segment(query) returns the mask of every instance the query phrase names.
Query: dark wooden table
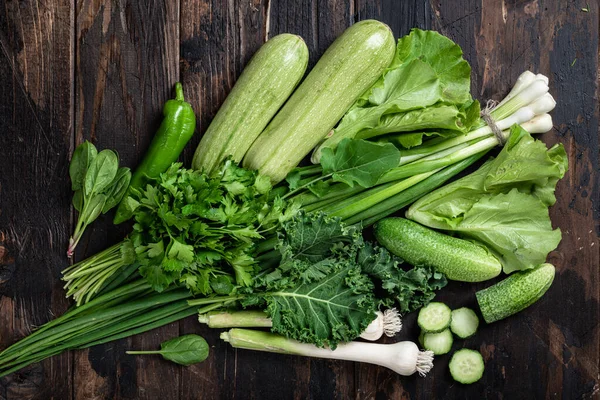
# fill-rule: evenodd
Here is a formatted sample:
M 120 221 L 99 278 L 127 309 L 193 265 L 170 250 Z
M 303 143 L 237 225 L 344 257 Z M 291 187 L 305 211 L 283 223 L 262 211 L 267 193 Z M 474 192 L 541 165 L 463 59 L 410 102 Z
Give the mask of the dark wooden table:
M 74 220 L 67 164 L 74 147 L 87 138 L 101 148 L 116 148 L 124 165 L 136 166 L 161 120 L 161 108 L 176 81 L 181 80 L 199 118 L 198 133 L 184 153 L 188 163 L 196 145 L 245 64 L 267 36 L 287 31 L 302 35 L 311 49 L 311 65 L 344 29 L 359 19 L 376 18 L 388 23 L 397 36 L 406 34 L 411 28 L 436 29 L 459 43 L 472 67 L 472 93 L 481 100 L 505 96 L 517 76 L 526 69 L 546 74 L 558 104 L 553 113 L 554 129 L 542 137 L 547 144 L 563 142 L 569 156 L 570 170 L 558 186 L 558 203 L 550 210 L 554 224 L 563 230 L 563 241 L 549 259 L 559 270 L 553 286 L 539 303 L 517 316 L 481 329 L 475 338 L 454 344 L 479 349 L 486 359 L 486 371 L 480 383 L 467 387 L 452 382 L 447 369 L 447 356 L 436 358 L 436 366 L 428 378 L 403 378 L 386 369 L 366 365 L 236 351 L 218 340 L 218 333 L 202 327 L 192 318 L 139 336 L 87 350 L 67 353 L 0 379 L 0 399 L 114 399 L 214 399 L 221 398 L 292 399 L 479 398 L 531 399 L 554 398 L 599 398 L 599 308 L 598 81 L 599 17 L 597 1 L 431 0 L 161 0 L 149 1 L 116 0 L 0 0 L 0 349 L 67 309 L 59 272 L 68 264 L 64 251 Z M 123 353 L 129 348 L 156 348 L 162 340 L 193 331 L 206 337 L 212 350 L 208 361 L 185 369 L 154 357 L 131 357 Z M 90 255 L 120 240 L 125 233 L 102 216 L 86 234 L 75 259 Z M 474 292 L 485 285 L 451 284 L 439 297 L 453 306 L 474 306 Z M 413 316 L 407 316 L 401 338 L 416 339 Z

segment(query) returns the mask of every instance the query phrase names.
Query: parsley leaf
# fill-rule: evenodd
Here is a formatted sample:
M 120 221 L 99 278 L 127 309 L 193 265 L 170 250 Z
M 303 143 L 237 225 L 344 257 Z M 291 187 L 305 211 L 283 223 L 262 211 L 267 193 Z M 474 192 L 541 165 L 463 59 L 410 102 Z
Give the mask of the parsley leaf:
M 239 287 L 247 287 L 252 285 L 257 263 L 254 258 L 255 240 L 263 238 L 262 232 L 276 229 L 283 221 L 291 218 L 298 209 L 296 205 L 288 207 L 287 203 L 277 196 L 271 196 L 272 187 L 269 179 L 239 166 L 227 159 L 212 177 L 201 172 L 182 168 L 180 163 L 176 163 L 143 190 L 133 193 L 128 202 L 134 210 L 135 226 L 130 238 L 135 247 L 135 258 L 141 265 L 140 272 L 158 292 L 174 284 L 183 284 L 193 292 L 208 295 L 214 292 L 221 294 L 226 290 L 232 291 Z

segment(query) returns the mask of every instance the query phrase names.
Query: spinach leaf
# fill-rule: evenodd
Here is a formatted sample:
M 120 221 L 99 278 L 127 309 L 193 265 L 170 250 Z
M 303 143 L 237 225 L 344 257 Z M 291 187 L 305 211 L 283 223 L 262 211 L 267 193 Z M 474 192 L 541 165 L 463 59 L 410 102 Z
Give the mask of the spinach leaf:
M 73 191 L 77 191 L 82 189 L 85 176 L 90 165 L 97 155 L 97 148 L 91 143 L 86 141 L 75 149 L 69 167 L 69 173 L 71 180 Z
M 84 212 L 80 215 L 80 219 L 84 220 L 87 225 L 92 222 L 99 216 L 103 209 L 107 199 L 107 196 L 103 194 L 94 194 L 87 202 Z
M 113 180 L 109 186 L 105 189 L 107 197 L 107 200 L 103 208 L 102 213 L 104 214 L 117 205 L 118 205 L 125 194 L 127 190 L 132 176 L 129 168 L 124 167 L 120 167 L 117 172 Z
M 323 150 L 321 158 L 321 165 L 325 174 L 331 174 L 334 181 L 345 183 L 353 188 L 355 182 L 361 186 L 366 188 L 374 186 L 381 177 L 392 168 L 397 167 L 400 161 L 400 153 L 394 145 L 373 143 L 362 140 L 343 139 L 336 149 L 327 148 Z
M 76 190 L 73 196 L 72 202 L 74 207 L 80 214 L 83 208 L 83 204 L 84 198 L 82 189 L 78 189 L 80 190 Z
M 76 148 L 69 167 L 69 171 L 74 192 L 72 203 L 74 207 L 79 213 L 78 220 L 74 231 L 69 241 L 67 256 L 71 257 L 87 226 L 95 220 L 101 213 L 105 213 L 118 204 L 126 192 L 131 178 L 130 168 L 119 168 L 117 154 L 110 150 L 104 150 L 99 153 L 91 143 L 86 141 Z
M 89 197 L 93 193 L 102 193 L 103 190 L 111 184 L 117 173 L 118 167 L 118 159 L 116 153 L 111 150 L 105 149 L 98 153 L 98 155 L 94 158 L 85 174 L 84 185 L 84 194 Z
M 153 351 L 127 351 L 127 354 L 134 355 L 161 354 L 165 359 L 184 366 L 187 366 L 204 361 L 209 356 L 209 347 L 206 341 L 200 336 L 193 334 L 189 334 L 166 341 L 161 344 L 161 350 Z

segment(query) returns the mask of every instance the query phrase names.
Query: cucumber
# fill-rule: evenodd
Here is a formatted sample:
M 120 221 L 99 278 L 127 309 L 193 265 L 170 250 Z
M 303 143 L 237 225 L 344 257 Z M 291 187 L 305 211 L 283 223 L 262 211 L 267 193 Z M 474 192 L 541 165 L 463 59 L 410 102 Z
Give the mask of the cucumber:
M 449 280 L 469 282 L 478 282 L 491 279 L 499 275 L 502 269 L 500 261 L 484 247 L 469 241 L 442 234 L 412 221 L 402 218 L 388 218 L 382 220 L 375 225 L 374 232 L 378 241 L 391 252 L 413 265 L 424 265 L 433 267 L 438 271 L 444 273 Z
M 243 163 L 244 167 L 257 170 L 270 177 L 273 183 L 281 181 L 331 130 L 356 100 L 370 87 L 374 84 L 391 62 L 395 53 L 395 39 L 389 27 L 378 21 L 366 20 L 357 23 L 349 28 L 329 47 L 303 82 L 252 145 L 245 157 Z
M 464 307 L 452 311 L 452 318 L 450 326 L 451 331 L 458 337 L 462 339 L 465 339 L 474 335 L 476 332 L 479 325 L 479 320 L 477 316 L 474 311 L 468 308 Z
M 479 352 L 471 349 L 461 349 L 454 353 L 450 361 L 449 366 L 450 372 L 454 380 L 460 383 L 467 384 L 471 384 L 477 382 L 482 376 L 485 368 L 483 358 Z
M 453 342 L 453 338 L 452 334 L 449 329 L 446 329 L 441 332 L 437 333 L 424 333 L 423 340 L 423 347 L 427 350 L 433 351 L 434 355 L 440 355 L 447 354 L 451 349 Z
M 291 94 L 305 73 L 309 55 L 307 46 L 301 37 L 290 34 L 280 34 L 267 41 L 254 55 L 242 73 L 205 133 L 196 149 L 192 163 L 194 169 L 212 173 L 226 157 L 231 156 L 236 162 L 240 162 L 252 144 Z
M 451 309 L 443 303 L 437 302 L 431 302 L 420 310 L 418 315 L 417 322 L 420 328 L 427 333 L 434 333 L 443 331 L 450 326 L 451 320 Z
M 514 273 L 507 278 L 485 289 L 481 290 L 476 293 L 476 298 L 483 316 L 486 323 L 491 323 L 503 319 L 516 313 L 528 307 L 541 298 L 551 285 L 555 275 L 555 269 L 552 264 L 544 263 L 533 269 L 521 272 Z

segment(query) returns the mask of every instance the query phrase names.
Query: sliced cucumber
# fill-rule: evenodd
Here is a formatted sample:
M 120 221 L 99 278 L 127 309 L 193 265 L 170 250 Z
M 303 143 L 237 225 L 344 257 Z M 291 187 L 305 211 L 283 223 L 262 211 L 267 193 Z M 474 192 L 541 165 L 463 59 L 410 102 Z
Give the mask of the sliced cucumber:
M 461 349 L 454 353 L 450 361 L 449 366 L 450 372 L 454 380 L 460 383 L 467 384 L 471 384 L 478 381 L 482 377 L 484 370 L 484 362 L 481 354 L 477 351 L 469 349 Z
M 458 338 L 465 339 L 475 334 L 479 325 L 479 320 L 475 312 L 471 309 L 464 307 L 452 311 L 450 329 Z
M 423 337 L 423 347 L 427 350 L 433 351 L 434 355 L 440 355 L 447 354 L 451 349 L 453 342 L 453 337 L 451 332 L 448 328 L 443 331 L 438 333 L 425 333 Z
M 431 302 L 420 310 L 417 322 L 421 329 L 428 333 L 433 333 L 440 332 L 449 327 L 452 313 L 449 307 L 440 302 Z
M 421 330 L 421 331 L 418 337 L 418 341 L 421 347 L 424 347 L 424 338 L 425 332 Z

